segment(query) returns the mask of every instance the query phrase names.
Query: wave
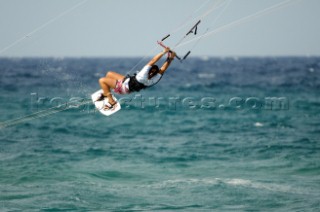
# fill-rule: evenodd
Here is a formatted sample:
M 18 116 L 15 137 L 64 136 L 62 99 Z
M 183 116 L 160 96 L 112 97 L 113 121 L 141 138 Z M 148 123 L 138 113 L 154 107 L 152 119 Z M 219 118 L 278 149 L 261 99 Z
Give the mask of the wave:
M 246 179 L 234 178 L 230 179 L 214 178 L 206 178 L 202 179 L 196 178 L 191 178 L 189 179 L 180 179 L 168 180 L 158 183 L 143 186 L 149 188 L 156 189 L 179 188 L 193 187 L 202 186 L 210 186 L 223 185 L 231 187 L 242 187 L 260 190 L 265 190 L 275 192 L 289 193 L 298 194 L 308 194 L 311 192 L 302 188 L 294 188 L 290 186 L 286 185 L 271 183 L 256 182 L 251 180 Z

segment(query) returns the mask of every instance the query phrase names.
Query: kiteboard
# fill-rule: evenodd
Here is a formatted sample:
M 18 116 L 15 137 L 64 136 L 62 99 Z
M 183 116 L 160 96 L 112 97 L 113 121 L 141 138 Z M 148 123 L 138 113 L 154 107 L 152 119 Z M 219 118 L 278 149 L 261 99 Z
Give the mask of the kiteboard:
M 115 113 L 121 109 L 121 106 L 117 99 L 112 94 L 113 99 L 117 102 L 113 107 L 112 109 L 105 109 L 106 104 L 108 107 L 108 98 L 104 98 L 104 99 L 100 101 L 96 101 L 102 96 L 100 95 L 104 92 L 103 91 L 102 89 L 97 91 L 91 95 L 92 100 L 95 105 L 96 109 L 101 113 L 106 116 L 109 116 Z

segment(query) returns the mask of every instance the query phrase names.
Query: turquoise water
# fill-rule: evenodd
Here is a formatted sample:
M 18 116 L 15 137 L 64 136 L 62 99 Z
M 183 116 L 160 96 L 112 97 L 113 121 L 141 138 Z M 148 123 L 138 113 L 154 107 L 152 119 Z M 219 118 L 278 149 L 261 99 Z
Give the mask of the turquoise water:
M 175 63 L 158 85 L 148 90 L 126 96 L 117 96 L 122 101 L 122 110 L 110 117 L 101 116 L 90 103 L 81 105 L 98 87 L 97 80 L 108 70 L 115 70 L 124 74 L 134 66 L 139 59 L 44 59 L 0 59 L 1 116 L 0 183 L 1 194 L 0 199 L 0 211 L 59 211 L 63 210 L 86 211 L 295 211 L 320 211 L 320 185 L 320 100 L 319 96 L 320 80 L 320 58 L 213 58 L 209 59 L 191 58 L 183 64 Z

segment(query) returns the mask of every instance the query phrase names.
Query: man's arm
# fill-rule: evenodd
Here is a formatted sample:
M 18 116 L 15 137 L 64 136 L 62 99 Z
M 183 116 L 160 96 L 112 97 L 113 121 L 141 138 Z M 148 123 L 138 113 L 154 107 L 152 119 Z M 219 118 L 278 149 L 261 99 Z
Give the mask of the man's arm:
M 153 65 L 161 59 L 163 55 L 167 53 L 170 49 L 169 48 L 165 48 L 163 52 L 160 53 L 155 56 L 154 57 L 152 60 L 151 59 L 147 65 L 152 66 Z
M 159 73 L 162 75 L 163 74 L 164 74 L 167 69 L 170 65 L 172 61 L 173 61 L 176 54 L 176 53 L 172 51 L 170 55 L 160 69 Z

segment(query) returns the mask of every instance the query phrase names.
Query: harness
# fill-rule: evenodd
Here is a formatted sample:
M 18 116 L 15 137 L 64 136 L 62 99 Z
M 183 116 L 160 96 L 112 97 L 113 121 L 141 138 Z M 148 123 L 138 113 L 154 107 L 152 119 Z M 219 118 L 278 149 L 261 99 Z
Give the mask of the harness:
M 130 79 L 128 85 L 129 83 L 129 88 L 130 92 L 138 92 L 143 89 L 147 88 L 148 86 L 145 85 L 139 82 L 136 78 L 136 76 L 137 74 L 132 75 L 134 76 L 127 75 L 129 76 L 125 77 Z
M 143 89 L 145 89 L 149 87 L 151 87 L 155 85 L 161 80 L 162 76 L 160 78 L 157 82 L 149 86 L 144 85 L 144 84 L 139 82 L 136 77 L 137 73 L 135 73 L 135 74 L 131 76 L 129 75 L 126 76 L 123 81 L 127 80 L 129 77 L 129 81 L 128 83 L 129 87 L 129 91 L 132 92 L 138 92 Z

